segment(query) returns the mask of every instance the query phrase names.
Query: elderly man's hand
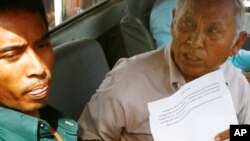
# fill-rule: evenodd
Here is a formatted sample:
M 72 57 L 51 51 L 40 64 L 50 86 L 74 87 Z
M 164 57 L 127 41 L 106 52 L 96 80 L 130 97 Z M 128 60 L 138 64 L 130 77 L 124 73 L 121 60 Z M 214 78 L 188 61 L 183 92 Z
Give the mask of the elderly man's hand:
M 230 137 L 230 133 L 229 129 L 227 130 L 226 130 L 222 132 L 217 135 L 216 134 L 215 141 L 222 141 L 226 139 L 229 139 Z

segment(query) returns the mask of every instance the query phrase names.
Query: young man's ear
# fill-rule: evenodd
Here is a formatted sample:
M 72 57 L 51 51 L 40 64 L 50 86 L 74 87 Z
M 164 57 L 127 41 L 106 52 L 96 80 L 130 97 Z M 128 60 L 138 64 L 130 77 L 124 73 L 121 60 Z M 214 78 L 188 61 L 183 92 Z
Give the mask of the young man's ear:
M 237 53 L 242 47 L 247 37 L 247 32 L 243 31 L 241 32 L 240 32 L 237 40 L 235 44 L 234 44 L 232 49 L 231 52 L 230 56 L 235 56 Z

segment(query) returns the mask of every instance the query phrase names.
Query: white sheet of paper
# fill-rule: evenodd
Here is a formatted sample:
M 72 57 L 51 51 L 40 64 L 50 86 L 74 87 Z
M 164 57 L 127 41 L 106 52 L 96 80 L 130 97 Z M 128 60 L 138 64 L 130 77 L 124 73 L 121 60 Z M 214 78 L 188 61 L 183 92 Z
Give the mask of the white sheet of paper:
M 214 141 L 214 137 L 220 132 L 224 130 L 229 129 L 230 124 L 238 124 L 238 123 L 230 92 L 225 82 L 222 70 L 217 70 L 186 84 L 179 90 L 176 93 L 169 97 L 152 102 L 148 103 L 148 107 L 150 115 L 150 126 L 151 132 L 155 141 Z

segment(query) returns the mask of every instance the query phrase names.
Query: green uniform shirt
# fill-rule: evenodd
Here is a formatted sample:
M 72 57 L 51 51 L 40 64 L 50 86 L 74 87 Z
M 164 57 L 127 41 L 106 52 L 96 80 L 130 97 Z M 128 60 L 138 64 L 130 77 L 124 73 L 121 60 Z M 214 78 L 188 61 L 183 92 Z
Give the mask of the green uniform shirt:
M 0 141 L 57 141 L 57 139 L 53 135 L 50 129 L 51 126 L 58 131 L 61 136 L 64 140 L 65 141 L 76 141 L 77 139 L 77 133 L 78 127 L 77 122 L 73 120 L 68 118 L 63 118 L 60 113 L 51 107 L 48 106 L 40 110 L 41 119 L 33 117 L 15 110 L 10 109 L 3 107 L 0 106 Z

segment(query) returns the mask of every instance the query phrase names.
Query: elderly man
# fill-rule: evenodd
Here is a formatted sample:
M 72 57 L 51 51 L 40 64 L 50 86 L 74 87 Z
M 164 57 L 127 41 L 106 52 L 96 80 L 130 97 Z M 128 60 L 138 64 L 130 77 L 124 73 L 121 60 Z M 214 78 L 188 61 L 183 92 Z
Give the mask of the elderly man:
M 66 140 L 70 141 L 77 140 L 77 130 L 78 126 L 76 122 L 70 119 L 63 118 L 59 112 L 47 105 L 48 93 L 50 86 L 51 74 L 54 55 L 48 36 L 48 25 L 44 8 L 42 2 L 39 0 L 1 0 L 0 5 L 0 118 L 0 140 L 13 141 L 35 141 L 52 140 L 57 141 Z
M 154 39 L 155 39 L 156 44 L 156 48 L 163 48 L 168 47 L 171 42 L 172 37 L 171 34 L 171 20 L 172 10 L 176 5 L 176 0 L 156 0 L 152 9 L 150 16 L 150 30 Z M 250 71 L 250 60 L 249 62 L 250 55 L 250 51 L 242 49 L 241 48 L 235 56 L 230 56 L 228 59 L 234 66 L 242 70 L 244 73 L 249 82 L 250 82 L 250 77 L 249 79 Z M 246 27 L 250 26 L 250 24 L 247 26 Z
M 242 30 L 242 24 L 244 21 L 244 7 L 241 0 L 178 0 L 176 9 L 174 12 L 171 30 L 172 40 L 170 47 L 150 52 L 127 59 L 123 59 L 119 61 L 103 82 L 100 87 L 87 105 L 78 121 L 82 129 L 81 136 L 82 140 L 131 141 L 153 141 L 152 135 L 150 131 L 149 120 L 149 112 L 146 103 L 171 96 L 186 83 L 215 70 L 220 69 L 222 70 L 233 100 L 238 120 L 240 124 L 250 124 L 250 99 L 249 95 L 250 91 L 249 84 L 241 72 L 226 61 L 229 56 L 234 56 L 242 46 L 247 36 L 246 32 Z

